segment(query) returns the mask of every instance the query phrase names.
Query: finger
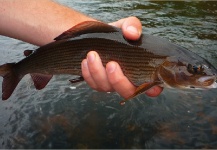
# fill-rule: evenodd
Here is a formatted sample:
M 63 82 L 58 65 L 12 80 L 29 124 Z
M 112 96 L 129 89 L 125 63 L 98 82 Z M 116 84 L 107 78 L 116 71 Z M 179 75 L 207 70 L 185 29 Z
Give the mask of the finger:
M 106 69 L 108 76 L 108 78 L 110 82 L 113 87 L 122 97 L 126 98 L 132 95 L 133 95 L 136 90 L 136 88 L 126 77 L 121 70 L 120 66 L 115 62 L 110 62 L 106 65 Z M 144 93 L 151 97 L 155 97 L 159 95 L 162 92 L 163 88 L 158 86 L 155 86 Z
M 156 86 L 152 88 L 145 92 L 148 96 L 153 97 L 157 97 L 163 90 L 163 88 L 158 86 Z
M 127 17 L 129 18 L 122 19 L 118 21 L 111 23 L 109 24 L 120 28 L 121 28 L 124 35 L 127 39 L 132 40 L 138 40 L 140 38 L 142 31 L 142 25 L 139 19 L 135 17 Z
M 107 63 L 106 67 L 106 71 L 108 76 L 108 79 L 115 91 L 121 95 L 122 97 L 126 98 L 133 94 L 135 92 L 136 88 L 127 78 L 123 73 L 119 65 L 118 64 L 118 63 L 112 61 L 112 62 Z
M 108 80 L 107 76 L 106 71 L 97 52 L 93 51 L 90 51 L 87 55 L 87 63 L 89 71 L 90 74 L 92 78 L 97 86 L 97 90 L 102 91 L 112 91 L 113 89 L 111 85 Z
M 84 59 L 81 64 L 82 71 L 82 75 L 84 79 L 91 88 L 96 89 L 97 89 L 97 86 L 90 73 L 89 70 L 87 62 L 87 59 Z

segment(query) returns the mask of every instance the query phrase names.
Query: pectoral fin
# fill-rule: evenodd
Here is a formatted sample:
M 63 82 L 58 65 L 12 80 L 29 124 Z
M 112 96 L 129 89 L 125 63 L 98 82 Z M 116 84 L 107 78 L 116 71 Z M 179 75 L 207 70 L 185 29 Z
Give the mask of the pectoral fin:
M 84 78 L 81 76 L 78 77 L 70 80 L 68 80 L 72 83 L 76 83 L 79 82 L 84 81 Z
M 157 85 L 159 85 L 163 82 L 157 81 L 156 82 L 146 83 L 141 84 L 143 85 L 138 86 L 136 90 L 133 95 L 132 95 L 125 99 L 120 102 L 120 105 L 124 105 L 126 101 L 127 101 L 140 94 Z

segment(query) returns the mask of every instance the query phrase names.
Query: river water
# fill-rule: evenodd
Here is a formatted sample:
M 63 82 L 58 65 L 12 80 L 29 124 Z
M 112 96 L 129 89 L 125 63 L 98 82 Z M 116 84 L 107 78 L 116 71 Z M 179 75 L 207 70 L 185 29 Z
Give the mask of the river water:
M 89 88 L 85 82 L 72 85 L 67 81 L 73 77 L 69 76 L 55 76 L 43 90 L 36 91 L 28 74 L 22 80 L 9 100 L 5 101 L 0 101 L 0 148 L 117 148 L 197 148 L 217 148 L 217 89 L 194 91 L 165 89 L 160 96 L 153 98 L 142 95 L 129 102 L 124 106 L 120 106 L 118 102 L 122 99 L 117 93 L 103 93 L 97 92 Z M 141 21 L 143 25 L 143 32 L 162 37 L 187 48 L 197 53 L 208 60 L 217 68 L 217 7 L 216 2 L 207 2 L 203 1 L 197 2 L 177 2 L 151 1 L 137 0 L 133 1 L 127 0 L 84 0 L 80 1 L 58 0 L 58 2 L 73 8 L 100 20 L 106 22 L 111 22 L 129 16 L 137 16 Z M 23 50 L 36 48 L 35 46 L 16 40 L 0 36 L 0 64 L 19 61 L 23 58 Z

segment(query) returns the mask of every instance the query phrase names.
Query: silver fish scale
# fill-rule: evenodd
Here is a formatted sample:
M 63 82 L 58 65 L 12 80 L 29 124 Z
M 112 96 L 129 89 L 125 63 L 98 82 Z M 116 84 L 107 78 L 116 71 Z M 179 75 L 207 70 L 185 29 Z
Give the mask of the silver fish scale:
M 152 75 L 155 71 L 158 66 L 152 66 L 150 62 L 154 60 L 164 60 L 166 56 L 159 56 L 147 51 L 143 48 L 125 43 L 119 42 L 114 40 L 110 40 L 101 38 L 83 38 L 85 39 L 66 40 L 54 42 L 38 49 L 31 55 L 16 64 L 16 70 L 22 74 L 32 73 L 53 74 L 68 74 L 81 75 L 81 61 L 85 58 L 87 53 L 91 50 L 96 50 L 99 54 L 101 58 L 104 65 L 110 61 L 117 61 L 120 65 L 124 73 L 134 84 L 138 85 L 150 81 Z

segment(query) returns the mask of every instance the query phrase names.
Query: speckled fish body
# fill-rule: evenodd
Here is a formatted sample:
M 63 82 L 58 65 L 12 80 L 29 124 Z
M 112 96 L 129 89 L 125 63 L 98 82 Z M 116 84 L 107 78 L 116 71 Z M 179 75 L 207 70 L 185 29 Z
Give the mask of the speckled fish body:
M 143 34 L 138 41 L 130 41 L 125 39 L 121 31 L 116 28 L 103 23 L 89 21 L 91 22 L 85 22 L 74 27 L 55 38 L 56 41 L 40 47 L 25 58 L 17 63 L 3 64 L 5 65 L 0 66 L 0 75 L 4 77 L 3 86 L 2 97 L 4 100 L 8 99 L 23 76 L 27 74 L 31 74 L 34 84 L 37 89 L 41 89 L 45 87 L 54 74 L 69 74 L 82 76 L 81 71 L 81 62 L 90 50 L 94 50 L 98 52 L 104 65 L 110 61 L 115 61 L 119 63 L 124 73 L 133 84 L 139 87 L 135 94 L 129 98 L 129 99 L 154 86 L 154 85 L 158 85 L 178 88 L 183 87 L 194 87 L 199 88 L 216 87 L 216 77 L 217 71 L 209 62 L 196 54 L 182 47 L 163 39 L 151 35 Z M 148 87 L 142 84 L 147 82 L 151 85 Z

